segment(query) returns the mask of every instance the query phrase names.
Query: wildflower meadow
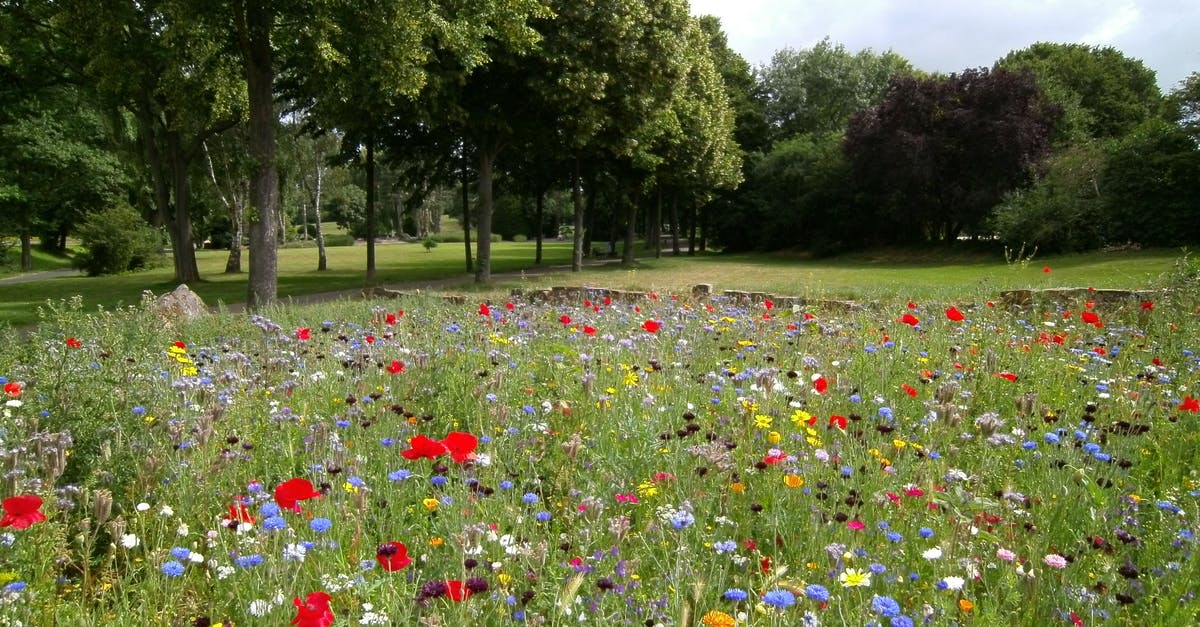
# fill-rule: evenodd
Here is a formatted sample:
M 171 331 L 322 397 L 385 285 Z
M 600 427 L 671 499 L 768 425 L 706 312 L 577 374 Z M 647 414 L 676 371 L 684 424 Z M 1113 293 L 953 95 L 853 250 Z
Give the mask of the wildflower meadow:
M 1200 416 L 1200 324 L 1194 305 L 1168 293 L 1152 300 L 1043 302 L 1016 309 L 993 301 L 872 303 L 858 308 L 782 307 L 769 300 L 646 293 L 621 302 L 586 294 L 574 302 L 359 301 L 214 317 L 172 328 L 139 307 L 95 314 L 63 302 L 27 337 L 0 347 L 4 516 L 0 523 L 0 625 L 656 625 L 1180 625 L 1200 622 L 1200 570 L 1193 555 L 1200 503 L 1196 426 Z

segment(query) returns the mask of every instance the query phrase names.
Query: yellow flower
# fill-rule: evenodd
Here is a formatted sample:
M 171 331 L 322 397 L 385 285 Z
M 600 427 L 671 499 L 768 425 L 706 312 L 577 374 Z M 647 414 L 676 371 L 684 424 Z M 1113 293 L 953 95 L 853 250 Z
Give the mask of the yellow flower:
M 761 429 L 770 429 L 772 425 L 773 420 L 771 416 L 761 414 L 757 414 L 754 419 L 756 428 Z
M 711 627 L 734 627 L 736 624 L 736 620 L 728 614 L 718 610 L 710 610 L 701 618 L 701 624 Z
M 839 575 L 839 580 L 844 587 L 863 587 L 871 585 L 871 573 L 852 568 L 847 568 L 844 572 Z
M 767 439 L 770 444 L 778 444 L 782 438 L 780 433 L 776 431 L 772 431 L 768 433 Z
M 790 488 L 798 488 L 803 486 L 805 482 L 802 476 L 794 474 L 788 474 L 783 476 L 783 481 L 786 486 Z
M 424 506 L 427 510 L 432 511 L 436 510 L 439 504 L 439 500 L 432 498 L 425 498 L 422 502 Z
M 908 444 L 904 440 L 900 439 L 893 439 L 893 446 L 898 450 L 903 449 Z
M 496 578 L 500 580 L 500 585 L 506 586 L 512 582 L 512 575 L 505 573 L 500 573 L 500 575 Z
M 637 385 L 639 382 L 639 378 L 637 374 L 632 372 L 627 372 L 624 376 L 622 381 L 623 385 L 629 387 Z
M 443 545 L 444 541 L 441 537 L 432 537 L 429 542 L 431 546 L 438 547 Z
M 797 426 L 802 426 L 808 423 L 808 421 L 812 418 L 811 414 L 799 409 L 796 409 L 791 416 L 791 421 Z
M 962 612 L 970 612 L 975 608 L 974 603 L 966 599 L 961 599 L 957 602 L 959 607 Z
M 741 494 L 745 491 L 746 487 L 743 483 L 739 482 L 735 482 L 730 485 L 730 489 L 735 493 Z
M 354 494 L 359 492 L 359 488 L 349 482 L 345 482 L 343 485 L 343 489 L 350 494 Z
M 651 497 L 657 495 L 658 489 L 654 483 L 650 481 L 643 481 L 638 485 L 637 490 L 639 496 L 646 497 Z

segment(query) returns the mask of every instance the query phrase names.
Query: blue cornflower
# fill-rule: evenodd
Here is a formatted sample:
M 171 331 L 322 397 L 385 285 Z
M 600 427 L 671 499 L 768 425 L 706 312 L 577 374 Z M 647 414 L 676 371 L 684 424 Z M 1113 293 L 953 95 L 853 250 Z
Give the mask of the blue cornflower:
M 810 584 L 805 589 L 805 594 L 808 598 L 821 603 L 829 601 L 830 595 L 828 589 L 821 585 L 817 584 Z
M 169 577 L 178 577 L 183 575 L 185 569 L 183 564 L 175 560 L 170 560 L 163 564 L 161 568 L 161 572 Z
M 1049 432 L 1044 435 L 1044 439 L 1047 444 L 1054 445 L 1060 443 L 1060 438 L 1055 432 Z
M 406 469 L 402 469 L 393 471 L 388 474 L 389 480 L 396 482 L 402 481 L 406 479 L 411 476 L 411 472 Z
M 685 510 L 678 510 L 670 517 L 670 523 L 675 530 L 681 530 L 691 526 L 696 522 L 693 514 Z
M 146 413 L 146 409 L 141 406 L 136 406 L 132 408 L 132 413 L 136 415 L 142 415 Z
M 1183 510 L 1174 504 L 1169 501 L 1164 500 L 1156 501 L 1156 505 L 1159 509 L 1170 512 L 1176 514 L 1180 514 Z
M 724 591 L 723 597 L 727 600 L 738 602 L 746 600 L 749 595 L 745 590 L 738 588 L 732 588 Z
M 527 504 L 534 504 L 538 502 L 539 498 L 537 494 L 531 493 L 527 493 L 522 496 L 522 501 Z
M 263 504 L 259 509 L 259 513 L 265 518 L 276 516 L 280 515 L 281 511 L 278 505 L 272 502 L 268 502 Z
M 897 601 L 888 596 L 879 596 L 877 595 L 872 598 L 871 605 L 873 610 L 885 617 L 898 617 L 901 613 L 901 609 Z
M 914 621 L 909 617 L 905 615 L 899 615 L 901 616 L 892 617 L 890 623 L 890 627 L 914 627 Z
M 329 530 L 333 524 L 328 518 L 319 517 L 311 520 L 309 525 L 312 530 L 318 533 L 323 533 Z
M 899 542 L 903 540 L 903 536 L 899 532 L 893 531 L 889 531 L 886 535 L 887 539 L 892 542 Z
M 791 591 L 784 589 L 774 589 L 765 593 L 762 598 L 763 602 L 769 605 L 782 609 L 792 606 L 797 602 L 795 596 Z
M 275 531 L 283 529 L 287 527 L 287 523 L 285 519 L 279 516 L 272 516 L 264 519 L 263 524 L 264 529 L 270 531 Z
M 511 490 L 514 486 L 513 481 L 505 480 L 500 483 L 498 487 L 503 490 Z
M 871 563 L 868 568 L 873 574 L 878 575 L 883 574 L 887 569 L 885 565 L 878 563 Z
M 355 487 L 364 487 L 366 484 L 364 480 L 357 476 L 352 476 L 347 479 L 347 483 Z
M 395 440 L 389 437 L 387 438 L 382 438 L 380 442 L 382 446 L 389 447 L 393 446 L 395 444 Z
M 714 543 L 712 548 L 718 553 L 729 553 L 735 551 L 737 548 L 737 543 L 733 540 L 727 540 Z
M 444 486 L 447 482 L 447 478 L 442 475 L 436 475 L 432 477 L 431 476 L 430 481 L 431 485 L 438 487 Z
M 184 560 L 188 559 L 191 553 L 190 549 L 182 547 L 173 547 L 170 552 L 173 557 L 180 560 Z
M 542 511 L 535 514 L 535 519 L 540 522 L 548 522 L 552 517 L 550 513 L 546 511 Z
M 8 593 L 17 593 L 21 592 L 26 589 L 27 583 L 23 581 L 13 581 L 4 586 L 4 591 Z
M 927 539 L 934 536 L 934 531 L 927 527 L 923 527 L 919 529 L 919 533 L 920 537 Z
M 234 561 L 235 566 L 239 568 L 249 568 L 263 564 L 264 558 L 258 554 L 252 554 L 250 555 L 245 555 L 237 557 Z

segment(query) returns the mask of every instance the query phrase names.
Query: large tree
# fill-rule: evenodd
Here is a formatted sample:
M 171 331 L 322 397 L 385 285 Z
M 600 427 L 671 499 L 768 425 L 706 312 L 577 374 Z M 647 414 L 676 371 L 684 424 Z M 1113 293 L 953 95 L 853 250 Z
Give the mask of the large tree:
M 1154 71 L 1146 67 L 1142 61 L 1128 57 L 1116 48 L 1073 44 L 1039 42 L 1021 50 L 1013 51 L 997 62 L 996 67 L 1015 71 L 1025 69 L 1033 72 L 1044 92 L 1063 109 L 1067 124 L 1060 135 L 1068 141 L 1077 141 L 1088 137 L 1101 138 L 1120 137 L 1151 117 L 1156 117 L 1160 111 L 1162 99 Z
M 787 48 L 777 51 L 768 65 L 762 68 L 760 75 L 763 88 L 767 95 L 766 115 L 777 139 L 789 138 L 801 133 L 825 133 L 842 131 L 852 114 L 875 105 L 879 102 L 893 77 L 914 74 L 909 61 L 891 51 L 876 53 L 868 48 L 852 54 L 841 44 L 836 44 L 825 38 L 809 49 L 798 50 Z
M 882 103 L 851 118 L 844 142 L 855 185 L 870 194 L 879 212 L 873 225 L 876 237 L 909 241 L 952 240 L 963 233 L 979 235 L 979 227 L 1005 193 L 1029 181 L 1035 165 L 1049 153 L 1051 133 L 1062 112 L 1055 105 L 1045 102 L 1031 72 L 971 69 L 946 77 L 922 78 L 909 76 L 894 78 Z

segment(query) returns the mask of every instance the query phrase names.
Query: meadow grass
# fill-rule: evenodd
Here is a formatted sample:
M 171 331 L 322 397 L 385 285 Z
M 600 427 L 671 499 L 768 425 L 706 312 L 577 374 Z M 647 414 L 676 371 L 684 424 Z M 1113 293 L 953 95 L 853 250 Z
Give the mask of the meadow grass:
M 1192 295 L 1166 292 L 1149 301 L 1044 303 L 1010 310 L 981 297 L 1000 283 L 1049 281 L 1040 268 L 996 268 L 985 290 L 973 279 L 988 270 L 960 269 L 957 293 L 943 265 L 902 273 L 928 296 L 901 293 L 856 310 L 790 309 L 720 297 L 702 301 L 661 288 L 629 302 L 607 302 L 599 295 L 551 305 L 479 293 L 468 305 L 417 297 L 398 302 L 348 300 L 307 307 L 275 307 L 253 316 L 224 313 L 170 329 L 136 306 L 94 313 L 80 298 L 48 305 L 45 321 L 22 342 L 0 345 L 0 372 L 7 396 L 0 438 L 6 472 L 4 496 L 37 495 L 45 519 L 8 501 L 0 543 L 0 620 L 29 625 L 239 624 L 529 624 L 796 625 L 1195 624 L 1200 573 L 1193 555 L 1200 493 L 1196 467 L 1200 324 Z M 723 285 L 796 293 L 788 269 L 702 257 Z M 636 270 L 598 271 L 596 284 L 658 285 L 679 260 L 660 260 Z M 1060 258 L 1048 276 L 1076 275 L 1103 288 L 1101 261 Z M 829 286 L 863 274 L 883 283 L 895 269 L 864 263 L 820 273 Z M 854 289 L 886 296 L 888 288 L 868 282 Z

